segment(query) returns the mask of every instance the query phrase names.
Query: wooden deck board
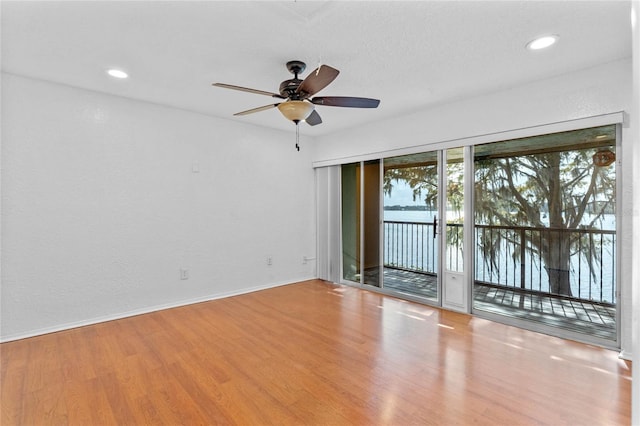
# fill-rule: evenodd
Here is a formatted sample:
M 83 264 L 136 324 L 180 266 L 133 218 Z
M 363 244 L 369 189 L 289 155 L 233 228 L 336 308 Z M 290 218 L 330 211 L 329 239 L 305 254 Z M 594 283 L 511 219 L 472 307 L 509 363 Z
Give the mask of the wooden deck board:
M 485 285 L 476 282 L 474 286 L 474 309 L 510 317 L 535 321 L 544 324 L 569 330 L 580 333 L 592 335 L 614 342 L 616 337 L 615 307 L 612 307 L 586 301 L 568 300 L 550 296 L 519 292 L 511 289 Z M 436 293 L 437 289 L 436 276 L 408 271 L 389 268 L 384 268 L 384 286 L 395 291 L 436 301 Z

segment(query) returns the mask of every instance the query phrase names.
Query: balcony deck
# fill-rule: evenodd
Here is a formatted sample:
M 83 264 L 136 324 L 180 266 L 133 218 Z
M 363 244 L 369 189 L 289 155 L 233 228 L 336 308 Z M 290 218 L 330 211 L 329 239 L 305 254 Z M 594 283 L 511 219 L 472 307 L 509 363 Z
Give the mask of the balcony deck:
M 545 324 L 599 337 L 608 340 L 616 340 L 616 310 L 615 306 L 583 300 L 566 298 L 545 294 L 537 294 L 507 287 L 483 284 L 476 282 L 474 286 L 474 309 L 515 318 L 539 322 Z M 436 298 L 436 276 L 429 274 L 420 273 L 384 267 L 384 287 L 394 291 L 433 300 Z

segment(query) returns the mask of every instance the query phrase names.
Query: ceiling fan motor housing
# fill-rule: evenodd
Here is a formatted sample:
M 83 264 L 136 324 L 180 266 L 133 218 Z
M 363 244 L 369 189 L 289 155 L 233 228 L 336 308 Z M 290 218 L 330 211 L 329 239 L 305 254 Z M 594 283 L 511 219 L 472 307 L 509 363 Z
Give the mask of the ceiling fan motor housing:
M 286 63 L 286 67 L 288 71 L 295 75 L 293 79 L 283 81 L 280 85 L 279 92 L 281 96 L 289 98 L 293 100 L 297 100 L 301 99 L 300 94 L 296 93 L 298 88 L 303 81 L 297 77 L 306 69 L 306 65 L 303 61 L 297 60 L 293 60 Z
M 279 88 L 279 92 L 281 96 L 295 100 L 299 99 L 299 95 L 296 91 L 300 84 L 301 84 L 302 80 L 295 78 L 293 79 L 286 80 L 281 83 Z
M 306 65 L 303 61 L 297 60 L 293 60 L 286 63 L 286 68 L 293 74 L 297 77 L 299 73 L 300 75 L 306 69 Z

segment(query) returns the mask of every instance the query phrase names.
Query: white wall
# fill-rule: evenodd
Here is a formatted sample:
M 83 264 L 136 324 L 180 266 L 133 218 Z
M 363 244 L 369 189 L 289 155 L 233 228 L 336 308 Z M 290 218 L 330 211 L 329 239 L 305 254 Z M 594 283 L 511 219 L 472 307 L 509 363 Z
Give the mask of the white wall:
M 293 134 L 251 126 L 179 110 L 16 76 L 2 74 L 2 243 L 1 340 L 7 340 L 188 302 L 307 279 L 315 277 L 315 262 L 303 265 L 301 256 L 315 257 L 314 178 L 308 140 L 303 140 L 303 150 L 297 153 Z M 179 268 L 189 268 L 190 279 L 180 280 Z M 199 173 L 192 173 L 193 162 L 198 164 Z M 268 266 L 265 257 L 272 256 L 273 264 Z
M 631 89 L 632 85 L 631 58 L 537 82 L 503 91 L 422 110 L 409 115 L 317 138 L 315 142 L 314 165 L 321 166 L 379 157 L 381 153 L 393 155 L 411 147 L 424 147 L 449 141 L 454 146 L 461 146 L 471 142 L 467 138 L 482 139 L 486 142 L 506 138 L 499 132 L 504 132 L 629 110 L 632 102 Z M 632 233 L 626 231 L 620 235 L 622 248 L 620 258 L 622 269 L 622 275 L 618 281 L 622 290 L 621 347 L 624 356 L 631 358 L 631 301 Z M 632 144 L 628 124 L 623 129 L 622 151 L 617 158 L 622 158 L 622 177 L 623 193 L 619 195 L 622 202 L 622 230 L 630 230 L 632 225 L 633 205 Z
M 630 278 L 633 287 L 632 302 L 633 312 L 631 329 L 635 331 L 632 334 L 634 361 L 636 367 L 632 369 L 632 425 L 640 425 L 640 369 L 637 362 L 640 358 L 640 224 L 640 185 L 635 185 L 633 192 L 634 201 L 633 220 L 633 241 L 632 252 L 633 274 Z M 640 146 L 640 1 L 634 0 L 632 4 L 631 22 L 632 26 L 632 51 L 633 63 L 632 68 L 633 82 L 632 89 L 633 97 L 631 119 L 632 144 L 636 147 Z M 635 149 L 632 154 L 635 183 L 640 179 L 640 149 Z
M 245 125 L 188 112 L 6 74 L 2 74 L 2 273 L 0 338 L 6 340 L 133 313 L 315 277 L 315 261 L 302 265 L 301 256 L 315 257 L 314 180 L 311 163 L 483 135 L 630 109 L 631 101 L 631 60 L 616 62 L 497 93 L 431 108 L 408 116 L 304 141 L 301 153 L 293 150 L 293 134 Z M 632 214 L 632 178 L 630 162 L 631 142 L 623 131 L 623 229 L 630 229 Z M 631 233 L 622 234 L 622 275 L 620 282 L 626 295 L 631 289 Z M 631 306 L 628 298 L 622 298 L 622 350 L 629 356 L 631 349 Z M 189 268 L 190 280 L 179 280 L 179 268 Z M 273 255 L 273 266 L 266 266 L 265 257 Z M 192 163 L 198 162 L 200 173 L 192 173 Z
M 344 163 L 351 157 L 361 158 L 363 154 L 386 152 L 392 150 L 456 140 L 541 125 L 615 112 L 629 109 L 631 102 L 631 60 L 620 61 L 498 92 L 437 106 L 393 119 L 378 122 L 316 138 L 313 160 L 316 165 L 335 163 L 342 158 Z M 380 107 L 384 108 L 384 98 Z

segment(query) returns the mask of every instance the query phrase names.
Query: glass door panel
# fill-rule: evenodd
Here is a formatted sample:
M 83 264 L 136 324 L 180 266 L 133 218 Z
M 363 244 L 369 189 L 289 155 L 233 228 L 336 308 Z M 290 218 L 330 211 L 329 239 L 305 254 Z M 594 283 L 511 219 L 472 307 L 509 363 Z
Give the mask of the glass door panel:
M 344 164 L 341 171 L 342 201 L 342 278 L 349 281 L 360 282 L 361 278 L 360 265 L 361 267 L 360 254 L 360 198 L 360 163 Z
M 380 287 L 381 266 L 380 261 L 380 199 L 381 195 L 380 180 L 380 160 L 343 165 L 341 174 L 342 186 L 342 279 Z
M 362 233 L 362 246 L 364 275 L 363 283 L 369 285 L 380 287 L 381 276 L 380 253 L 380 200 L 381 196 L 380 179 L 380 160 L 363 162 L 363 207 L 362 216 L 363 220 Z
M 446 234 L 445 243 L 445 251 L 444 255 L 445 267 L 448 271 L 464 273 L 463 250 L 464 193 L 464 149 L 461 147 L 446 150 L 446 167 L 445 171 L 446 177 L 446 223 L 443 230 Z
M 437 231 L 439 216 L 439 190 L 438 151 L 388 158 L 384 159 L 383 190 L 384 194 L 383 203 L 384 220 L 383 225 L 383 256 L 384 274 L 383 287 L 388 290 L 438 302 L 440 285 L 438 279 L 440 256 L 439 257 L 440 236 Z
M 617 129 L 612 125 L 479 145 L 474 148 L 475 188 L 475 276 L 473 309 L 477 312 L 484 312 L 586 335 L 594 338 L 617 341 L 617 317 L 616 164 Z

